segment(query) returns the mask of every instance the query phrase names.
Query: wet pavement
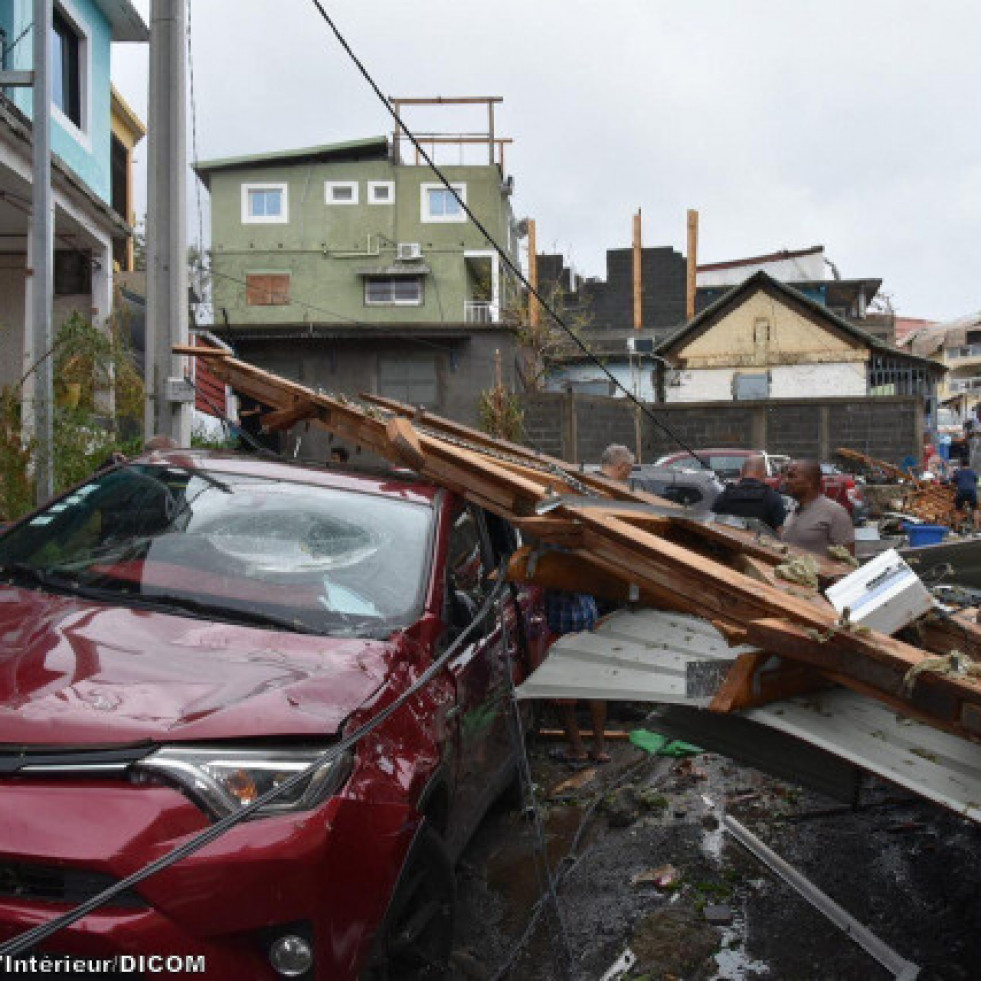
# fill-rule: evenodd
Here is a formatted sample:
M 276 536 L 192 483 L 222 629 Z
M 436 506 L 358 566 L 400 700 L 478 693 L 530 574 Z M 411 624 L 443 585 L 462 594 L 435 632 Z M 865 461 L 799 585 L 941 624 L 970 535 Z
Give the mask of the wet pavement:
M 968 979 L 981 975 L 981 828 L 880 782 L 867 783 L 858 811 L 709 753 L 681 761 L 650 756 L 628 743 L 612 744 L 613 763 L 575 774 L 549 758 L 555 743 L 536 742 L 529 749 L 544 839 L 562 913 L 558 921 L 553 904 L 539 902 L 545 889 L 536 822 L 526 814 L 500 807 L 490 814 L 465 853 L 458 871 L 458 911 L 453 977 L 533 980 L 601 979 L 629 946 L 639 961 L 625 978 L 887 979 L 891 974 L 735 841 L 721 826 L 726 813 L 737 819 L 904 958 L 920 965 L 923 980 Z

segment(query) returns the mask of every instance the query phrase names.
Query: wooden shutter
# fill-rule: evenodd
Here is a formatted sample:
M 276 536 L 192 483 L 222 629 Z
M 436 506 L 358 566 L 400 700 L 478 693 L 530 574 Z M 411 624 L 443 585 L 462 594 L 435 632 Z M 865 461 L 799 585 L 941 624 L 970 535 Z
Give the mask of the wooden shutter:
M 290 301 L 290 274 L 246 274 L 246 305 L 288 305 Z

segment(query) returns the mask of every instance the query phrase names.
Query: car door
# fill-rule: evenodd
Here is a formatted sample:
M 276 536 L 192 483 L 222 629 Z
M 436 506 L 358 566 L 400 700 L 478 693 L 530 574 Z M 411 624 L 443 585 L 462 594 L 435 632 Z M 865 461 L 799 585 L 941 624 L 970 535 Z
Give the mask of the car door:
M 452 711 L 457 745 L 453 832 L 465 841 L 510 774 L 511 752 L 508 739 L 506 659 L 500 617 L 512 603 L 506 594 L 490 618 L 472 634 L 447 666 L 453 677 L 457 701 Z M 457 637 L 481 607 L 491 589 L 492 554 L 482 511 L 473 505 L 459 503 L 452 518 L 447 547 L 445 619 L 448 625 L 447 640 Z M 507 630 L 509 648 L 516 645 L 513 617 L 511 629 Z

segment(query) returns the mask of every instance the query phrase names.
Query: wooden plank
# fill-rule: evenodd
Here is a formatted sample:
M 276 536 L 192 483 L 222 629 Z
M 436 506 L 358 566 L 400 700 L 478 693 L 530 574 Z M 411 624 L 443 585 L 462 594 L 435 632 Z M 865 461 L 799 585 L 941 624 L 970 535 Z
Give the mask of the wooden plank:
M 823 672 L 828 672 L 843 684 L 863 694 L 871 694 L 898 709 L 941 722 L 953 731 L 967 732 L 961 721 L 967 706 L 981 707 L 981 685 L 972 679 L 958 678 L 927 672 L 918 676 L 911 693 L 904 689 L 905 673 L 923 658 L 923 652 L 910 648 L 908 654 L 901 649 L 905 647 L 896 641 L 892 659 L 887 660 L 877 651 L 875 657 L 864 656 L 872 644 L 868 637 L 854 631 L 841 631 L 832 638 L 822 641 L 821 635 L 781 619 L 767 619 L 749 623 L 747 628 L 750 643 L 812 665 Z
M 710 711 L 724 713 L 758 706 L 827 688 L 831 682 L 820 673 L 811 667 L 766 653 L 742 654 L 726 677 L 709 707 Z
M 414 429 L 407 419 L 393 416 L 386 424 L 386 435 L 396 457 L 404 461 L 407 466 L 420 471 L 426 463 L 426 458 Z
M 531 546 L 522 546 L 510 557 L 507 574 L 508 579 L 515 582 L 533 583 L 547 589 L 575 592 L 587 591 L 593 596 L 617 603 L 627 603 L 631 600 L 630 586 L 617 575 L 612 575 L 600 565 L 594 562 L 588 553 L 560 551 L 553 549 L 537 549 Z M 642 591 L 636 596 L 640 605 L 657 606 L 660 598 L 651 593 Z
M 748 703 L 752 690 L 753 678 L 758 667 L 766 660 L 769 655 L 760 652 L 741 654 L 726 676 L 709 706 L 710 711 L 724 714 L 743 707 Z
M 260 421 L 263 428 L 267 431 L 284 431 L 289 429 L 298 422 L 308 419 L 324 411 L 308 399 L 299 399 L 290 407 L 269 412 L 262 415 Z
M 554 484 L 537 467 L 543 458 L 524 449 L 501 460 L 502 444 L 482 434 L 459 437 L 459 426 L 434 417 L 424 417 L 424 433 L 400 410 L 404 424 L 390 428 L 391 410 L 355 405 L 340 397 L 324 395 L 219 353 L 196 348 L 186 353 L 205 357 L 215 375 L 276 412 L 287 411 L 306 398 L 319 410 L 313 421 L 331 432 L 346 435 L 384 457 L 402 464 L 407 451 L 423 476 L 510 520 L 539 521 L 538 531 L 583 543 L 573 551 L 548 553 L 539 563 L 559 588 L 591 591 L 618 601 L 629 598 L 632 584 L 639 602 L 703 616 L 733 634 L 808 667 L 854 688 L 962 733 L 981 728 L 981 686 L 974 679 L 923 676 L 908 697 L 901 685 L 907 671 L 928 655 L 922 648 L 879 634 L 837 629 L 837 616 L 825 603 L 789 592 L 770 578 L 774 557 L 768 550 L 726 530 L 680 518 L 641 518 L 617 509 L 616 501 L 660 501 L 652 495 L 636 494 L 607 478 L 579 474 L 560 460 L 555 465 L 571 473 L 607 500 L 605 510 L 565 503 L 544 517 L 535 514 L 535 505 L 548 500 Z M 755 579 L 729 567 L 737 555 Z M 945 644 L 950 636 L 934 629 L 934 644 Z M 685 535 L 684 545 L 668 538 Z
M 522 534 L 555 545 L 572 548 L 582 547 L 584 539 L 582 526 L 578 522 L 550 517 L 529 517 L 527 518 L 516 518 L 512 523 Z

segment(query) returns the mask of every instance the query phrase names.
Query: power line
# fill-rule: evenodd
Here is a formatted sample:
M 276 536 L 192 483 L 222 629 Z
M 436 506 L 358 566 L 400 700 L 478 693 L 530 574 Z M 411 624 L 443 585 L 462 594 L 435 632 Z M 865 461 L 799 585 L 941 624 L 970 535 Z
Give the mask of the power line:
M 418 155 L 451 194 L 468 218 L 494 249 L 509 270 L 539 303 L 556 324 L 568 335 L 579 350 L 590 359 L 639 411 L 663 432 L 673 439 L 701 465 L 708 470 L 708 465 L 681 436 L 655 416 L 653 412 L 630 392 L 562 319 L 532 284 L 528 280 L 517 265 L 492 236 L 459 194 L 416 137 L 404 122 L 351 47 L 319 0 L 312 0 L 313 4 L 334 35 L 336 39 L 397 125 L 413 145 Z
M 189 91 L 191 116 L 192 153 L 195 165 L 199 162 L 197 127 L 197 119 L 192 38 L 192 10 L 193 4 L 187 3 L 187 40 Z M 195 183 L 196 204 L 198 223 L 198 266 L 202 273 L 206 272 L 203 217 L 203 211 L 200 180 L 196 178 Z

